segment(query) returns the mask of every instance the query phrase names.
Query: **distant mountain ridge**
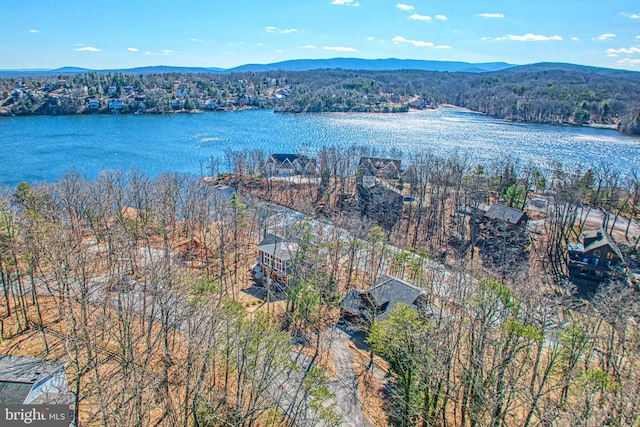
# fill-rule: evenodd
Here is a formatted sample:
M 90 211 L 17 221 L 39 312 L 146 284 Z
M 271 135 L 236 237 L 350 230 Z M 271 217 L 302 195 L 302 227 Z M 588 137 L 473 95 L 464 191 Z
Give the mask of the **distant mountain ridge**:
M 394 58 L 380 59 L 336 58 L 329 59 L 307 59 L 291 60 L 268 64 L 249 64 L 229 69 L 225 72 L 248 72 L 271 71 L 305 71 L 321 69 L 334 69 L 380 71 L 410 70 L 463 72 L 491 72 L 514 67 L 515 65 L 502 62 L 480 63 L 473 63 L 454 61 L 446 61 L 399 59 Z
M 0 78 L 12 78 L 83 74 L 81 73 L 96 72 L 102 74 L 114 73 L 133 74 L 163 74 L 167 73 L 190 74 L 209 73 L 218 74 L 264 72 L 274 71 L 293 72 L 319 70 L 323 69 L 375 71 L 417 70 L 421 71 L 479 73 L 506 72 L 515 72 L 569 71 L 613 77 L 638 74 L 634 71 L 605 68 L 565 63 L 555 63 L 547 62 L 519 65 L 502 62 L 473 63 L 457 61 L 444 61 L 389 58 L 383 59 L 336 58 L 327 59 L 300 59 L 264 64 L 248 64 L 226 69 L 213 67 L 187 67 L 158 65 L 123 69 L 112 69 L 96 70 L 78 67 L 64 67 L 56 69 L 32 69 L 0 70 Z
M 77 67 L 64 67 L 50 70 L 44 69 L 0 70 L 0 77 L 6 78 L 17 77 L 29 77 L 78 74 L 78 73 L 97 72 L 102 74 L 113 73 L 136 74 L 152 74 L 175 73 L 191 74 L 204 73 L 214 73 L 218 74 L 252 72 L 277 71 L 306 71 L 322 69 L 333 69 L 379 71 L 411 70 L 461 72 L 469 72 L 474 73 L 498 71 L 517 66 L 502 62 L 478 63 L 472 63 L 456 61 L 444 61 L 401 59 L 392 58 L 384 59 L 336 58 L 329 59 L 298 59 L 266 64 L 248 64 L 227 69 L 210 67 L 149 66 L 126 69 L 115 69 L 95 70 Z
M 636 71 L 606 68 L 565 63 L 561 63 L 541 62 L 543 63 L 538 63 L 515 66 L 504 70 L 507 72 L 520 73 L 534 73 L 554 71 L 571 72 L 576 72 L 584 74 L 604 76 L 607 77 L 622 77 L 626 76 L 639 77 L 640 73 Z

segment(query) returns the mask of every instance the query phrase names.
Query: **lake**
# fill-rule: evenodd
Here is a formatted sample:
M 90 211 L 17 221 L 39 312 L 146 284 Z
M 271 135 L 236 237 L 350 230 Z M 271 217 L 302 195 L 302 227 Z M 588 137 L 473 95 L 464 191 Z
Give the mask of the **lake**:
M 0 184 L 14 186 L 21 181 L 40 182 L 56 181 L 66 170 L 75 169 L 92 178 L 102 169 L 137 169 L 151 176 L 170 171 L 200 175 L 201 163 L 211 156 L 222 158 L 225 148 L 242 149 L 260 148 L 267 152 L 295 152 L 301 149 L 311 152 L 322 145 L 342 147 L 365 145 L 387 150 L 394 148 L 406 154 L 425 147 L 442 156 L 453 152 L 467 153 L 479 162 L 489 162 L 500 156 L 509 154 L 544 166 L 554 159 L 568 166 L 585 168 L 607 163 L 624 173 L 640 164 L 640 138 L 626 136 L 611 130 L 569 126 L 517 124 L 492 119 L 479 114 L 444 108 L 399 114 L 334 113 L 313 115 L 277 114 L 268 109 L 214 113 L 156 115 L 119 115 L 0 117 Z

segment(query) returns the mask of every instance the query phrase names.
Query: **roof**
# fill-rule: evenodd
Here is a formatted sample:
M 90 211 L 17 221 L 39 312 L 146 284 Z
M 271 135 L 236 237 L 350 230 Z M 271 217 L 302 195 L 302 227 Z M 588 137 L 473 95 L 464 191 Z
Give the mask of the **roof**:
M 368 300 L 375 303 L 376 307 L 375 320 L 377 321 L 385 319 L 391 313 L 398 303 L 402 302 L 415 311 L 419 311 L 424 305 L 419 302 L 420 295 L 424 293 L 424 290 L 400 279 L 391 276 L 383 275 L 371 288 L 365 291 L 357 290 L 351 291 L 341 302 L 340 307 L 351 314 L 366 318 L 370 317 L 371 309 L 367 302 Z
M 0 405 L 4 405 L 23 404 L 25 400 L 29 394 L 33 386 L 33 383 L 22 383 L 8 382 L 0 381 Z
M 0 355 L 0 404 L 22 404 L 30 393 L 32 388 L 35 383 L 50 376 L 59 369 L 64 367 L 64 363 L 56 360 L 50 360 L 26 356 L 6 355 Z
M 526 212 L 516 209 L 500 204 L 493 204 L 485 214 L 485 218 L 486 217 L 511 223 L 512 224 L 517 224 L 526 218 Z
M 299 158 L 302 158 L 306 156 L 304 156 L 296 154 L 285 154 L 279 153 L 281 154 L 271 154 L 273 155 L 269 156 L 279 163 L 281 163 L 285 161 L 285 160 L 289 160 L 291 162 Z
M 298 249 L 298 245 L 295 241 L 288 240 L 274 234 L 270 233 L 257 245 L 258 250 L 272 255 L 284 261 L 288 261 L 291 260 L 292 256 Z
M 51 360 L 26 356 L 6 355 L 0 355 L 0 381 L 28 383 L 32 384 L 43 378 L 48 376 L 66 364 L 57 360 Z
M 614 253 L 622 260 L 623 258 L 622 254 L 617 244 L 613 239 L 611 235 L 606 232 L 601 228 L 594 230 L 586 231 L 582 233 L 582 240 L 585 253 L 594 250 L 603 246 L 609 246 Z
M 303 169 L 311 165 L 315 167 L 316 160 L 308 157 L 304 155 L 294 154 L 272 154 L 268 160 L 271 160 L 276 163 L 281 165 L 288 160 L 292 165 L 296 160 Z
M 372 167 L 376 170 L 380 170 L 392 165 L 399 171 L 401 167 L 401 161 L 396 159 L 377 158 L 371 157 L 361 157 L 359 161 L 359 166 L 368 166 L 370 162 Z

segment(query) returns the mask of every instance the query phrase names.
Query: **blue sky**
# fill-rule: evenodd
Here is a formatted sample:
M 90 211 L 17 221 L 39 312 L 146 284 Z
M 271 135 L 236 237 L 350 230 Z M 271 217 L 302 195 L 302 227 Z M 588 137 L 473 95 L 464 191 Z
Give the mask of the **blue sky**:
M 0 69 L 51 68 L 74 66 L 98 69 L 120 68 L 153 65 L 198 66 L 227 68 L 248 63 L 270 63 L 289 59 L 347 57 L 370 58 L 400 58 L 478 62 L 502 61 L 517 64 L 550 61 L 635 70 L 640 70 L 640 0 L 445 0 L 386 0 L 195 0 L 183 2 L 159 0 L 113 0 L 101 2 L 82 0 L 30 0 L 23 2 L 4 2 L 0 16 Z

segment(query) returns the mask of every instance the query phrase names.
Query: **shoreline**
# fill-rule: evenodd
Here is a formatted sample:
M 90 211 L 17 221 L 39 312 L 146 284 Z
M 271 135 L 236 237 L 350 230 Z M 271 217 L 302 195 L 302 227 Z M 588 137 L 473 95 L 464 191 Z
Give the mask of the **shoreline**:
M 262 108 L 254 106 L 243 106 L 214 110 L 199 109 L 187 110 L 173 110 L 162 112 L 147 112 L 141 111 L 122 113 L 83 113 L 57 114 L 12 114 L 0 113 L 0 118 L 28 117 L 39 116 L 96 116 L 111 115 L 116 116 L 120 115 L 127 116 L 133 115 L 135 116 L 144 115 L 159 116 L 179 114 L 223 113 L 228 112 L 260 110 L 270 110 L 276 113 L 293 114 L 323 114 L 323 112 L 303 113 L 298 112 L 280 111 L 274 108 Z M 559 122 L 547 123 L 524 121 L 519 121 L 489 116 L 485 113 L 458 106 L 451 104 L 439 104 L 434 108 L 418 109 L 409 107 L 409 111 L 393 111 L 385 112 L 381 111 L 369 112 L 363 112 L 369 114 L 402 114 L 412 111 L 445 110 L 480 115 L 503 121 L 509 123 L 513 123 L 534 125 L 538 124 L 568 126 L 583 127 L 595 129 L 610 130 L 618 132 L 631 137 L 639 137 L 640 135 L 628 134 L 618 131 L 618 124 L 609 124 L 591 123 L 581 124 L 566 122 Z M 331 113 L 338 113 L 357 114 L 361 112 L 357 111 L 336 111 Z
M 441 109 L 449 110 L 459 112 L 463 112 L 477 114 L 487 116 L 487 114 L 482 112 L 476 111 L 463 107 L 458 106 L 451 104 L 439 104 L 436 109 L 436 110 Z

